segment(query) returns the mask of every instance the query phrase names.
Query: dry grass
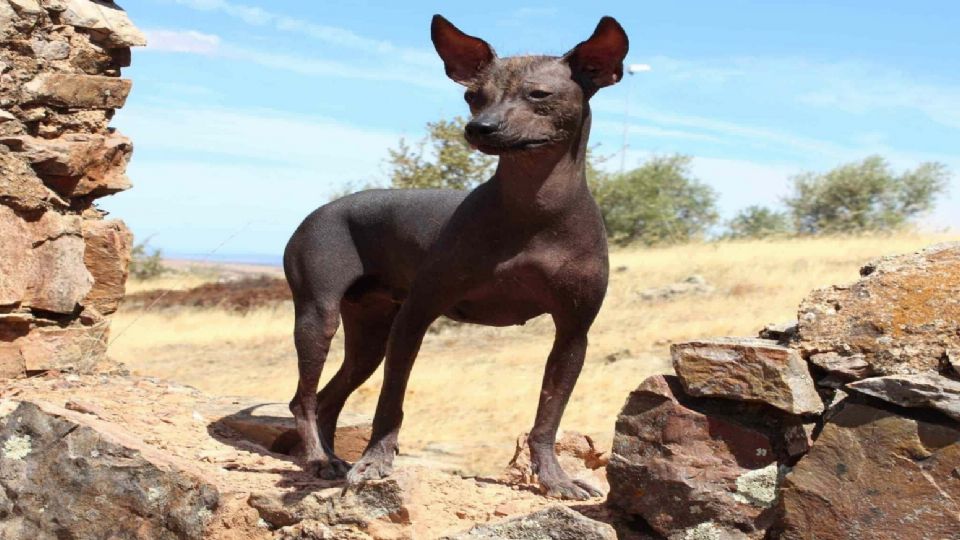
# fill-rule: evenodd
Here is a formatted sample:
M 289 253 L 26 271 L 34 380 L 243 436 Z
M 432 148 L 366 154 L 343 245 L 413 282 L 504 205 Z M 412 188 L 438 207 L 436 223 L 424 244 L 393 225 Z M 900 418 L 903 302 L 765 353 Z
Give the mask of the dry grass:
M 793 320 L 799 301 L 813 288 L 856 280 L 859 266 L 878 255 L 907 252 L 957 236 L 901 235 L 877 237 L 731 242 L 650 249 L 620 249 L 611 254 L 611 281 L 606 303 L 592 331 L 587 363 L 564 419 L 563 428 L 587 433 L 608 445 L 616 415 L 628 392 L 649 375 L 669 369 L 668 343 L 693 338 L 726 335 L 753 335 L 766 323 Z M 534 415 L 544 361 L 552 340 L 552 322 L 542 317 L 518 328 L 455 327 L 427 336 L 411 379 L 401 440 L 404 451 L 443 453 L 476 473 L 497 472 L 509 459 L 516 434 L 529 428 Z M 292 307 L 284 306 L 276 309 L 263 309 L 243 316 L 217 311 L 188 310 L 160 313 L 118 313 L 113 324 L 115 335 L 124 332 L 111 347 L 112 354 L 138 372 L 188 383 L 210 393 L 257 396 L 275 401 L 289 401 L 296 384 L 296 359 L 291 337 Z M 639 291 L 680 281 L 694 273 L 702 276 L 717 289 L 713 294 L 658 302 L 641 301 Z M 379 372 L 353 395 L 347 406 L 352 411 L 372 414 L 382 379 Z M 324 381 L 334 374 L 342 359 L 342 341 L 338 337 L 324 373 Z

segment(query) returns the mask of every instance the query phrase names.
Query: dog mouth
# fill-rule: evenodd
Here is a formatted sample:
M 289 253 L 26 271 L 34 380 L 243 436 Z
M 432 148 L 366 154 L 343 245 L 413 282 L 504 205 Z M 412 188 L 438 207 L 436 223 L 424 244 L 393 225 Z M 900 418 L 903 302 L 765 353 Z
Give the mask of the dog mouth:
M 520 141 L 499 142 L 487 141 L 469 141 L 472 147 L 486 154 L 500 154 L 512 152 L 536 149 L 547 145 L 552 142 L 548 139 L 528 139 Z

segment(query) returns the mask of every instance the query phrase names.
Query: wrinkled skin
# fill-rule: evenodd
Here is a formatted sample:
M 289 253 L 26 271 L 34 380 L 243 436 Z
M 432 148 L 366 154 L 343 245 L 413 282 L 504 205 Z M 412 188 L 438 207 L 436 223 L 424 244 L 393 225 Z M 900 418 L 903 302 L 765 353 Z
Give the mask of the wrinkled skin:
M 390 475 L 397 445 L 407 381 L 426 330 L 441 314 L 463 322 L 496 326 L 519 325 L 540 314 L 550 314 L 556 325 L 555 341 L 547 361 L 538 408 L 529 439 L 534 467 L 546 496 L 579 500 L 602 494 L 595 487 L 570 479 L 557 462 L 554 445 L 559 423 L 582 366 L 587 346 L 587 334 L 603 302 L 609 276 L 606 237 L 600 213 L 585 183 L 585 156 L 590 125 L 589 98 L 600 88 L 620 81 L 628 38 L 612 18 L 603 18 L 592 36 L 562 57 L 528 56 L 499 59 L 486 42 L 463 33 L 440 16 L 433 17 L 432 38 L 449 77 L 466 87 L 465 98 L 473 115 L 464 136 L 478 150 L 501 157 L 493 177 L 470 193 L 450 190 L 373 190 L 349 196 L 319 208 L 300 225 L 287 246 L 283 263 L 296 309 L 295 337 L 301 378 L 291 406 L 305 448 L 307 465 L 325 479 L 345 477 L 350 485 Z M 373 424 L 372 438 L 361 459 L 351 467 L 332 453 L 336 421 L 347 397 L 377 369 L 385 355 L 385 376 Z M 342 368 L 319 394 L 315 393 L 329 345 L 342 317 L 345 335 L 345 359 Z

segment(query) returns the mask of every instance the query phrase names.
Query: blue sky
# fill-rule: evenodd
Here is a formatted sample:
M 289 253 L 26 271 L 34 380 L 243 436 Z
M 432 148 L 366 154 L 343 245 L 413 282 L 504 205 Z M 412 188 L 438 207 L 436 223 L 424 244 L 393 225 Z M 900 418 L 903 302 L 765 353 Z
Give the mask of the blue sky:
M 822 170 L 878 152 L 900 170 L 928 161 L 941 161 L 960 174 L 960 40 L 955 39 L 960 3 L 951 1 L 741 1 L 524 3 L 364 2 L 217 0 L 141 0 L 122 2 L 136 24 L 146 32 L 151 45 L 134 52 L 133 66 L 123 72 L 134 81 L 134 91 L 112 124 L 133 138 L 136 148 L 129 170 L 135 189 L 103 200 L 103 207 L 127 222 L 138 237 L 171 254 L 279 254 L 291 232 L 305 215 L 348 185 L 385 180 L 383 158 L 399 137 L 420 138 L 426 121 L 465 113 L 460 86 L 446 79 L 429 39 L 430 15 L 439 11 L 465 31 L 488 40 L 501 56 L 529 53 L 561 54 L 589 35 L 601 15 L 612 15 L 622 23 L 632 40 L 627 62 L 651 64 L 651 72 L 637 74 L 595 96 L 593 140 L 611 168 L 619 166 L 624 124 L 628 126 L 626 166 L 635 166 L 652 154 L 682 153 L 694 156 L 693 173 L 718 191 L 724 217 L 749 204 L 779 205 L 793 175 L 804 170 Z M 949 197 L 922 223 L 929 228 L 960 227 L 960 177 L 955 173 Z

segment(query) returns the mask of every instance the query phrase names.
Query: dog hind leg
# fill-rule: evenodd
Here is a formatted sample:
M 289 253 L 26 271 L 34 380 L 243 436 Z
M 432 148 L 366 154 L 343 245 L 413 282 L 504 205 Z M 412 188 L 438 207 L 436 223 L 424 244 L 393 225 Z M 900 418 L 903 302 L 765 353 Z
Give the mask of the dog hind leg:
M 336 374 L 324 387 L 318 395 L 318 411 L 319 427 L 322 441 L 331 453 L 334 447 L 335 432 L 338 418 L 348 397 L 362 384 L 367 380 L 383 361 L 390 329 L 399 306 L 388 298 L 374 294 L 367 294 L 356 302 L 345 299 L 341 304 L 341 310 L 345 340 L 345 354 L 343 364 Z

